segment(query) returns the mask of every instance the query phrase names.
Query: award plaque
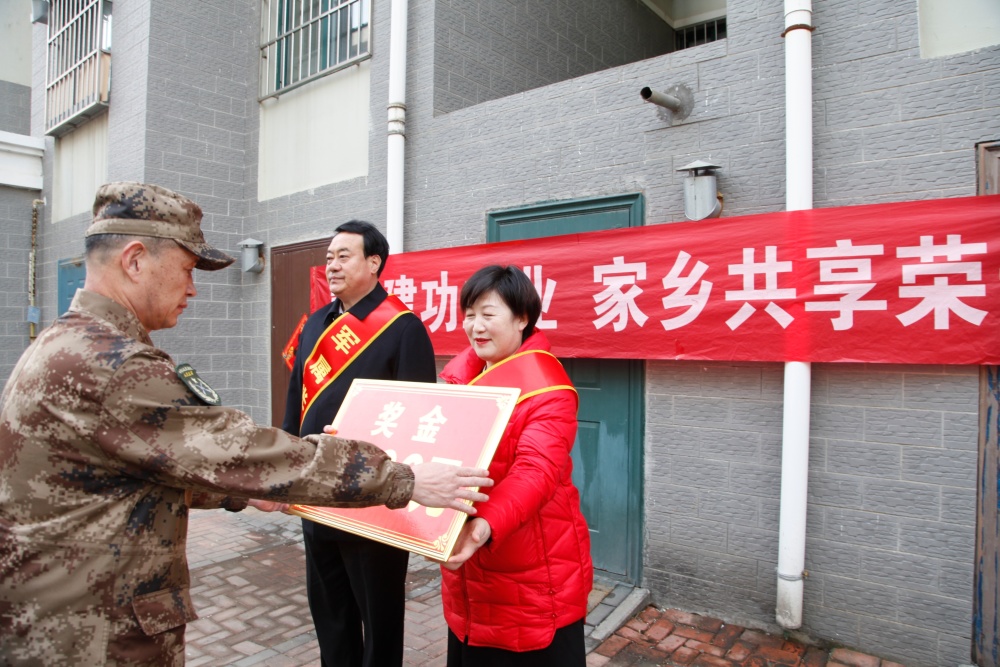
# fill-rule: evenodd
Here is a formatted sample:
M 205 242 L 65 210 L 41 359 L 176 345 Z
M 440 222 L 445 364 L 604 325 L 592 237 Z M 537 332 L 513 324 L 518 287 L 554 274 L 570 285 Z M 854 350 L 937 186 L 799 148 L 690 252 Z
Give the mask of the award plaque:
M 386 451 L 393 460 L 407 464 L 435 461 L 461 466 L 488 468 L 521 391 L 516 388 L 506 388 L 355 379 L 332 424 L 339 437 L 370 442 Z M 332 508 L 293 504 L 289 511 L 302 517 L 407 550 L 440 561 L 448 560 L 467 515 L 457 510 L 425 507 L 411 501 L 405 508 L 391 510 L 383 506 L 360 508 Z

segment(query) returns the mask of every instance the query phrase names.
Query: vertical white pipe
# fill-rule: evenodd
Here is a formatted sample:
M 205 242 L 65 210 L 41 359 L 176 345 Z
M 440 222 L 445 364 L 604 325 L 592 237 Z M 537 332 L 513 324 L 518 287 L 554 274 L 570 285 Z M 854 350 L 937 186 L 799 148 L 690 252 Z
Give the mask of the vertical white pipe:
M 392 0 L 391 6 L 388 114 L 387 199 L 387 238 L 392 254 L 404 252 L 404 186 L 406 93 L 407 25 L 408 0 Z
M 811 0 L 785 0 L 785 28 L 786 106 L 786 209 L 790 211 L 811 209 L 813 205 L 813 127 L 811 24 Z
M 786 362 L 784 370 L 784 389 L 779 544 L 777 578 L 776 621 L 784 628 L 794 629 L 801 626 L 803 604 L 810 420 L 811 364 L 803 362 Z M 812 105 L 811 0 L 785 0 L 786 136 L 786 209 L 790 211 L 811 209 L 813 204 Z

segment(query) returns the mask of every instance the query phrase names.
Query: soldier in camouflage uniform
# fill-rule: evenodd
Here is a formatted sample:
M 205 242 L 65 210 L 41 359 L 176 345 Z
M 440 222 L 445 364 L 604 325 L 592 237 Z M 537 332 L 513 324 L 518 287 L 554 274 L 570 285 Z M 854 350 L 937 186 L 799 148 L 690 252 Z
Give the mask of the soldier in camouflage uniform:
M 256 426 L 245 413 L 218 405 L 218 396 L 187 367 L 178 370 L 169 356 L 154 346 L 148 332 L 173 326 L 194 292 L 193 269 L 219 270 L 234 260 L 206 243 L 200 228 L 201 210 L 191 200 L 154 185 L 113 182 L 98 189 L 93 223 L 87 231 L 87 278 L 68 311 L 41 334 L 20 359 L 0 399 L 0 665 L 183 665 L 185 624 L 196 617 L 189 595 L 189 575 L 185 553 L 188 510 L 199 507 L 241 510 L 249 503 L 265 509 L 274 502 L 400 508 L 412 499 L 425 505 L 469 509 L 460 499 L 486 500 L 467 486 L 491 485 L 483 470 L 428 463 L 412 467 L 395 463 L 371 444 L 322 435 L 301 440 L 276 429 Z

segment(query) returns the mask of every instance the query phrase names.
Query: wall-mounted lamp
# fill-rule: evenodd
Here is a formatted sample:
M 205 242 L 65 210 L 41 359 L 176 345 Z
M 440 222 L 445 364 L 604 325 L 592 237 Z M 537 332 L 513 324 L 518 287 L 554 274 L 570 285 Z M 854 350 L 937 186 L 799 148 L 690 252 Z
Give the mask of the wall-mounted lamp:
M 660 111 L 660 117 L 670 124 L 675 120 L 683 120 L 688 117 L 693 109 L 694 103 L 693 95 L 690 89 L 684 84 L 678 84 L 670 87 L 664 92 L 655 91 L 648 87 L 641 88 L 640 94 L 643 99 L 665 109 L 667 111 Z
M 32 0 L 31 21 L 34 24 L 48 24 L 49 4 L 49 0 Z
M 238 244 L 241 249 L 241 271 L 248 272 L 259 273 L 263 271 L 264 265 L 264 261 L 263 242 L 252 238 L 247 238 Z
M 715 172 L 720 166 L 702 160 L 698 160 L 675 170 L 679 172 L 687 172 L 684 181 L 684 198 L 685 216 L 691 221 L 720 217 L 722 210 L 722 195 L 718 192 Z

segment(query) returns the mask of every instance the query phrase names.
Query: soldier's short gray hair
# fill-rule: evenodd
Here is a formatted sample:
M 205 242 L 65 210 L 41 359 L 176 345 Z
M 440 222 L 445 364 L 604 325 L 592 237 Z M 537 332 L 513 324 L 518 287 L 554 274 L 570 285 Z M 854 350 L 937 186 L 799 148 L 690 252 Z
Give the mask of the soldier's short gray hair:
M 101 264 L 108 260 L 110 254 L 123 248 L 132 241 L 140 241 L 152 255 L 156 256 L 166 247 L 171 246 L 180 247 L 173 239 L 123 234 L 109 234 L 90 235 L 85 238 L 85 258 L 89 261 L 93 261 Z

